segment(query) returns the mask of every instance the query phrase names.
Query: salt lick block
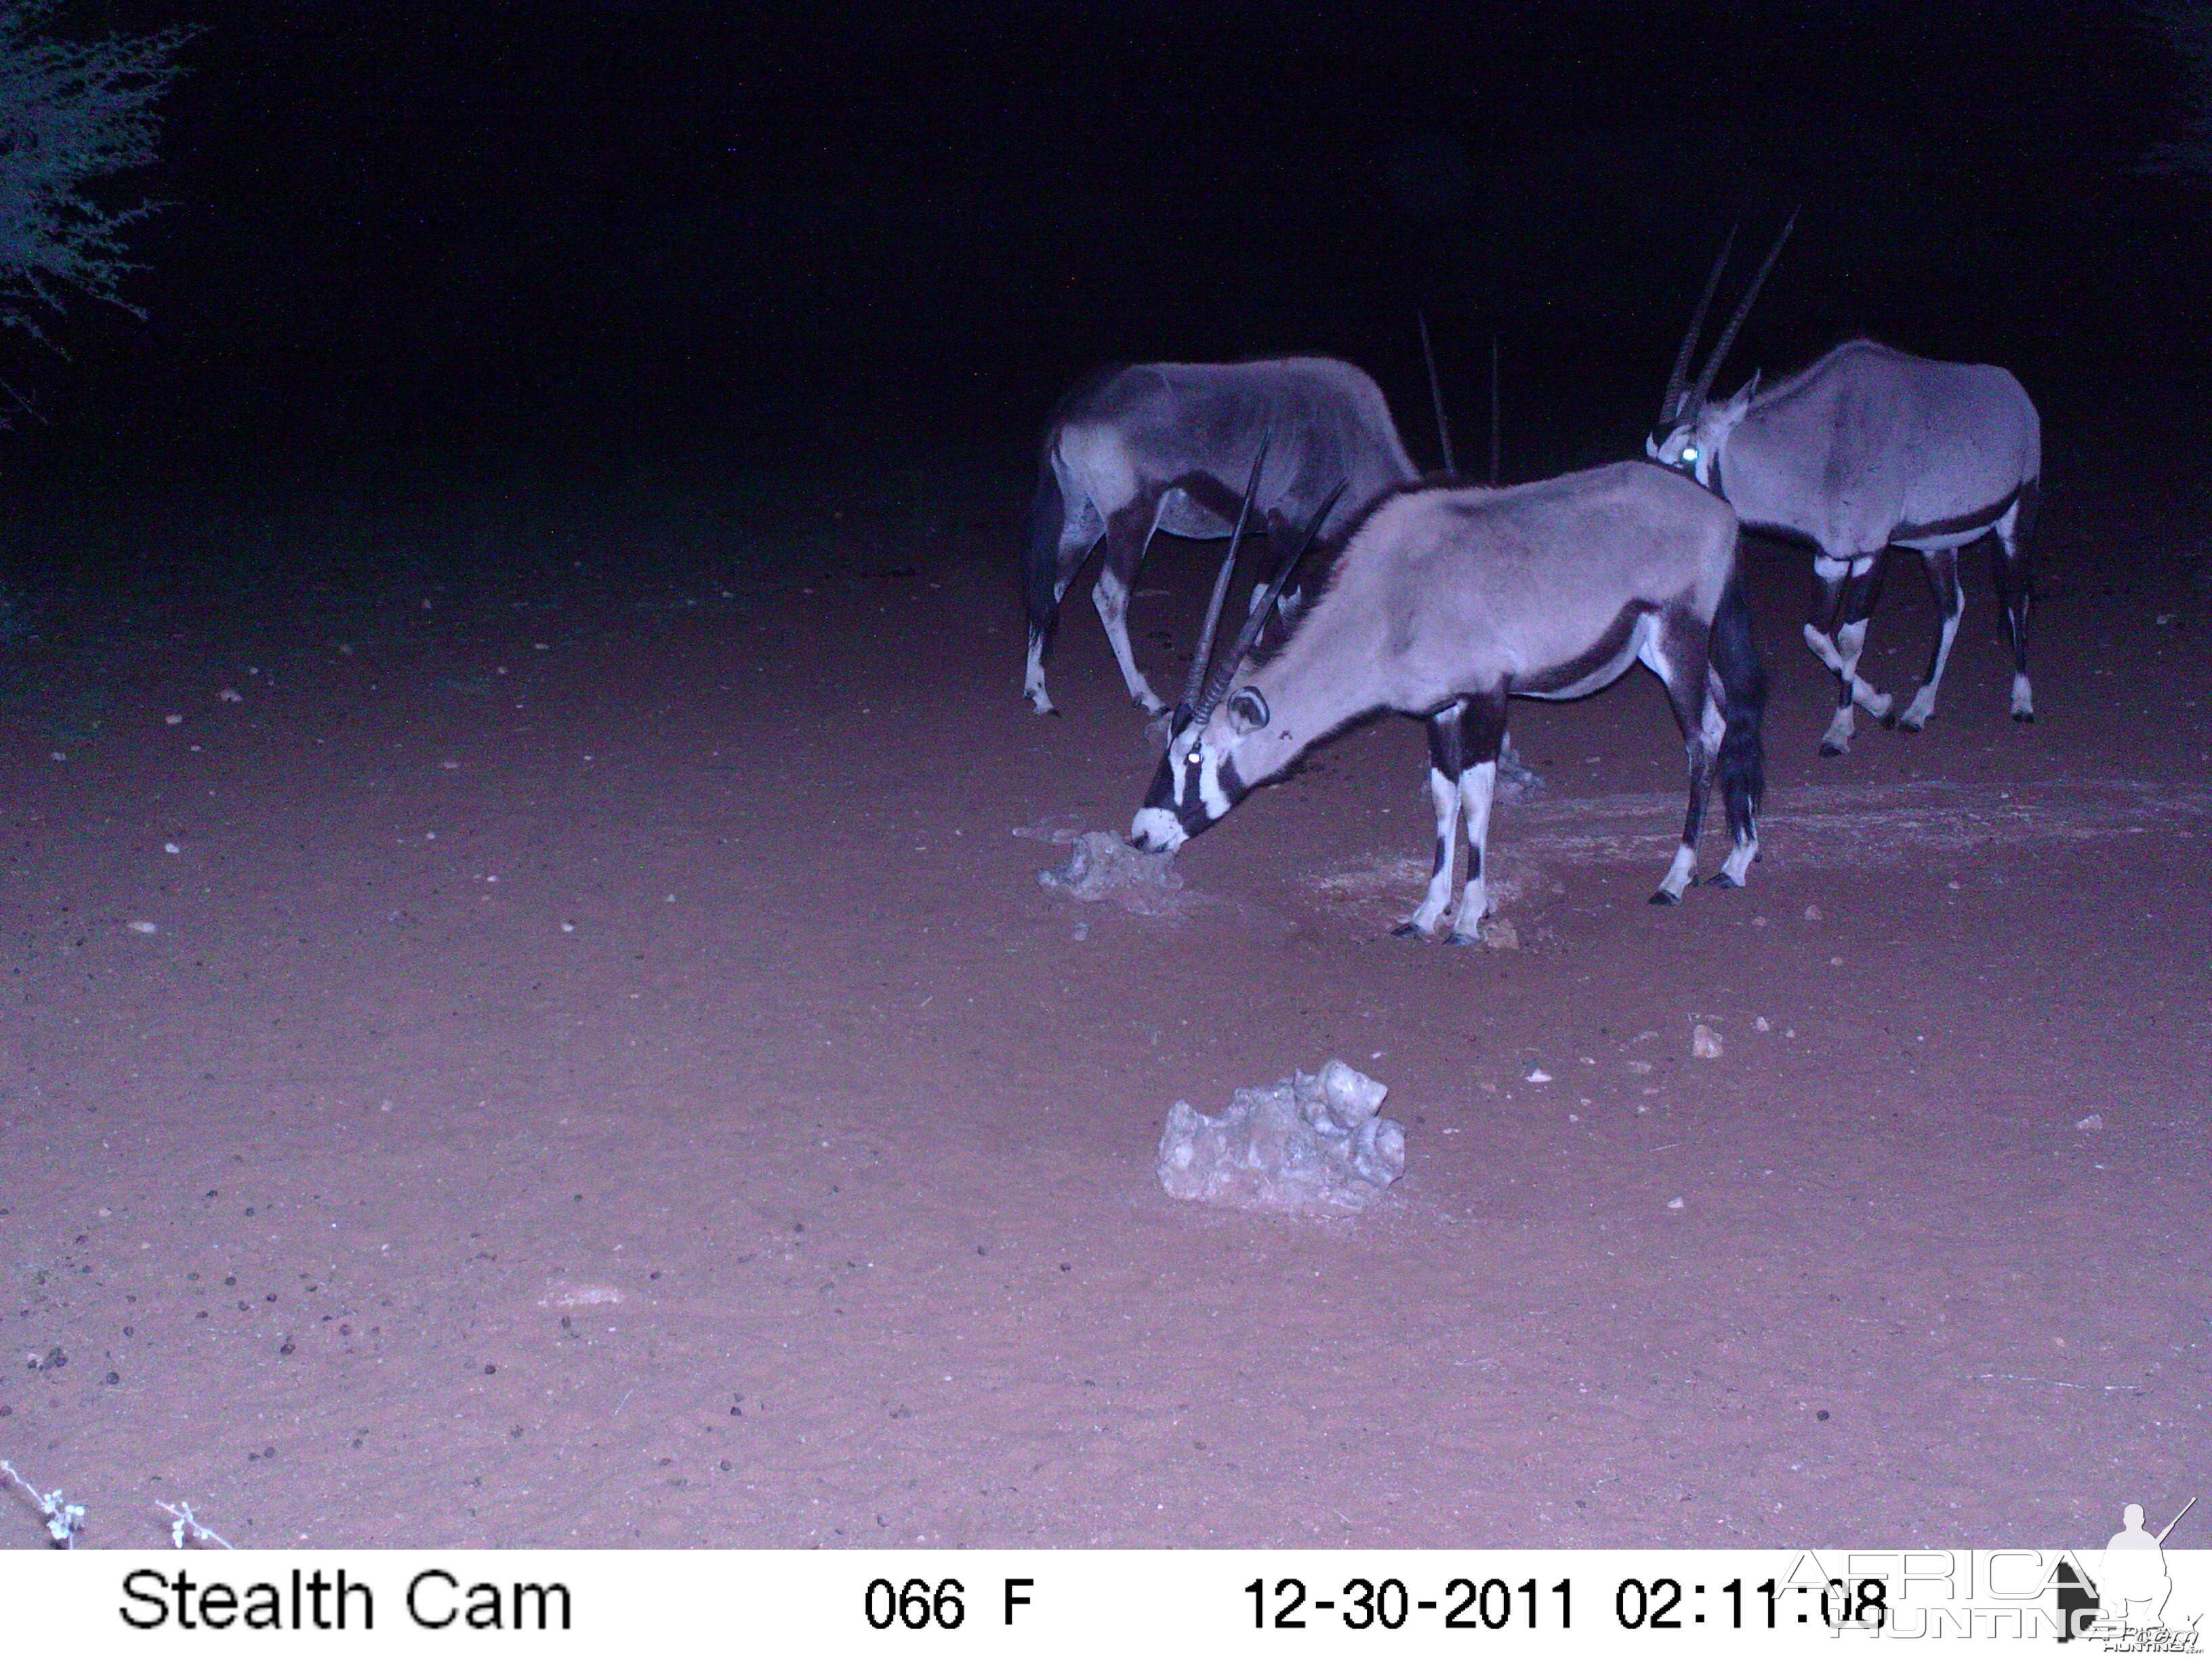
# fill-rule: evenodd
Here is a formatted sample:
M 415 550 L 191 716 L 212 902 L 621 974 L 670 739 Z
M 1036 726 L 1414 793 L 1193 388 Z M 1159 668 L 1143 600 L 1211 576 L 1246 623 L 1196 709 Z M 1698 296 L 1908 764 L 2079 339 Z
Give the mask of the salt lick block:
M 1316 1077 L 1297 1073 L 1269 1088 L 1238 1088 L 1225 1112 L 1211 1117 L 1180 1100 L 1170 1109 L 1159 1146 L 1156 1169 L 1163 1186 L 1171 1196 L 1243 1208 L 1315 1215 L 1358 1213 L 1373 1205 L 1405 1170 L 1404 1127 L 1377 1114 L 1388 1087 L 1338 1060 L 1331 1060 Z

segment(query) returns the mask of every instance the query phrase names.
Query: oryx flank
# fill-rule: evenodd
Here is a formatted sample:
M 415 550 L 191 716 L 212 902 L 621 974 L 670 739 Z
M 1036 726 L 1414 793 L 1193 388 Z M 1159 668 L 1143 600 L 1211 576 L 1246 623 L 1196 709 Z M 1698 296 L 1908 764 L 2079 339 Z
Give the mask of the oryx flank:
M 1152 364 L 1109 371 L 1076 387 L 1056 410 L 1045 438 L 1024 558 L 1028 637 L 1025 692 L 1037 714 L 1055 713 L 1046 689 L 1043 662 L 1066 590 L 1103 538 L 1105 546 L 1092 597 L 1131 696 L 1150 714 L 1164 708 L 1134 662 L 1127 623 L 1127 602 L 1156 532 L 1204 539 L 1228 536 L 1248 470 L 1270 433 L 1273 441 L 1256 501 L 1271 536 L 1306 518 L 1330 489 L 1343 485 L 1340 505 L 1322 533 L 1335 534 L 1377 495 L 1416 477 L 1379 387 L 1355 366 L 1328 358 L 1289 358 L 1221 365 Z
M 1427 721 L 1437 830 L 1435 869 L 1424 901 L 1398 932 L 1435 937 L 1449 907 L 1462 810 L 1469 856 L 1450 938 L 1468 942 L 1488 907 L 1483 855 L 1509 697 L 1576 698 L 1603 688 L 1641 660 L 1662 678 L 1689 750 L 1689 797 L 1683 837 L 1653 902 L 1674 903 L 1694 881 L 1695 848 L 1710 780 L 1717 766 L 1735 845 L 1714 884 L 1739 886 L 1757 852 L 1765 682 L 1737 574 L 1738 520 L 1721 499 L 1666 469 L 1633 461 L 1514 488 L 1424 487 L 1387 495 L 1352 532 L 1325 592 L 1307 609 L 1277 654 L 1256 665 L 1243 660 L 1250 627 L 1172 738 L 1130 836 L 1145 850 L 1170 850 L 1224 817 L 1250 788 L 1280 776 L 1306 750 L 1360 716 L 1387 708 Z
M 1839 346 L 1800 373 L 1761 393 L 1756 378 L 1722 404 L 1708 400 L 1714 377 L 1759 284 L 1755 280 L 1692 388 L 1684 373 L 1722 265 L 1717 263 L 1675 365 L 1647 453 L 1693 475 L 1730 502 L 1746 526 L 1809 542 L 1814 550 L 1814 599 L 1803 637 L 1838 679 L 1838 708 L 1820 744 L 1823 754 L 1843 753 L 1852 737 L 1854 702 L 1883 721 L 1919 731 L 1930 717 L 1963 611 L 1958 550 L 1994 532 L 1991 568 L 2014 659 L 2010 706 L 2016 721 L 2034 718 L 2026 657 L 2033 583 L 2027 544 L 2038 499 L 2041 458 L 2039 413 L 2016 379 L 2002 368 L 1928 361 L 1863 339 Z M 1923 683 L 1902 711 L 1857 672 L 1868 625 L 1892 545 L 1919 551 L 1943 612 Z

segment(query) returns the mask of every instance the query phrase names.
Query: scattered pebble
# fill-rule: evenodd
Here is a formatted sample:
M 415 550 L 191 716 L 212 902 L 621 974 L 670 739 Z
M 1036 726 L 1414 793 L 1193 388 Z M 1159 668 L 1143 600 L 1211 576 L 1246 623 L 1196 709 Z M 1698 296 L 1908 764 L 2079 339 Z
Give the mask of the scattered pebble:
M 238 703 L 243 701 L 242 695 L 233 688 L 224 688 L 219 691 L 217 695 L 220 701 L 230 703 Z
M 1666 1207 L 1671 1211 L 1682 1211 L 1685 1206 L 1684 1200 L 1678 1196 L 1668 1200 Z
M 1822 913 L 1817 905 L 1808 904 L 1803 913 L 1803 919 L 1808 922 L 1817 922 L 1822 920 Z
M 1702 1023 L 1694 1026 L 1692 1039 L 1692 1056 L 1703 1060 L 1717 1060 L 1722 1056 L 1723 1048 L 1721 1038 L 1711 1028 Z
M 163 849 L 166 854 L 173 855 L 179 854 L 181 850 L 179 845 L 173 842 L 166 842 L 163 845 Z
M 574 922 L 563 921 L 560 925 L 560 930 L 565 933 L 572 933 L 575 931 Z
M 1955 879 L 1947 881 L 1946 885 L 1948 890 L 1955 891 L 1961 890 L 1960 884 Z
M 138 933 L 150 935 L 159 931 L 156 924 L 149 921 L 131 921 L 125 924 L 130 930 Z
M 1527 1081 L 1534 1084 L 1544 1084 L 1553 1080 L 1551 1074 L 1540 1068 L 1532 1068 L 1527 1074 Z
M 1829 965 L 1832 967 L 1840 967 L 1844 965 L 1844 958 L 1838 955 L 1831 957 L 1829 960 Z
M 1477 927 L 1477 936 L 1484 945 L 1493 950 L 1515 951 L 1519 949 L 1521 943 L 1516 927 L 1510 919 L 1497 916 L 1486 916 Z
M 184 721 L 184 716 L 179 713 L 171 713 L 164 715 L 164 722 L 166 726 L 173 726 L 181 725 Z
M 1653 1069 L 1653 1062 L 1643 1060 L 1631 1060 L 1626 1062 L 1627 1068 L 1632 1073 L 1640 1075 L 1649 1074 Z
M 2088 1132 L 2101 1131 L 2104 1127 L 2104 1121 L 2100 1114 L 2094 1113 L 2078 1121 L 2075 1126 L 2077 1131 Z
M 459 769 L 461 763 L 455 759 L 445 759 L 441 761 L 440 765 L 441 769 L 451 770 Z
M 1766 1018 L 1763 1016 L 1755 1017 L 1753 1024 L 1755 1030 L 1763 1033 L 1771 1031 L 1771 1026 Z

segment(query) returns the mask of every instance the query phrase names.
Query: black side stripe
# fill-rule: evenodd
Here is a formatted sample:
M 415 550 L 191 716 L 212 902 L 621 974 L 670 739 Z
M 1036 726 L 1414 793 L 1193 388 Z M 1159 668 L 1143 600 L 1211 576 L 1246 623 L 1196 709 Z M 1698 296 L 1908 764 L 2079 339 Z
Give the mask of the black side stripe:
M 2022 486 L 2016 484 L 2012 490 L 1993 505 L 1949 518 L 1923 524 L 1902 524 L 1893 533 L 1893 542 L 1905 543 L 1917 537 L 1952 534 L 1990 527 L 2004 516 L 2021 495 Z

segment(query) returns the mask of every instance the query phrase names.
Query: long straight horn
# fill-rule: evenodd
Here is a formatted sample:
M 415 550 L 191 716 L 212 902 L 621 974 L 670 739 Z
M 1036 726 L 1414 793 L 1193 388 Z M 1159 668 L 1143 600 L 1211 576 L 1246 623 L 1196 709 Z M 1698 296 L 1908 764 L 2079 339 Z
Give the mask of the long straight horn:
M 1438 370 L 1424 313 L 1417 310 L 1417 319 L 1429 381 L 1445 471 L 1455 474 L 1457 471 L 1442 396 Z
M 1264 432 L 1255 453 L 1232 536 L 1214 583 L 1198 646 L 1193 657 L 1182 702 L 1186 709 L 1194 705 L 1209 670 L 1214 641 L 1245 527 L 1260 485 L 1261 474 L 1272 442 L 1272 427 Z
M 1709 308 L 1729 258 L 1739 227 L 1732 227 L 1712 269 L 1671 370 L 1662 400 L 1659 420 L 1662 426 L 1673 422 L 1685 404 L 1690 363 Z
M 1701 408 L 1739 330 L 1795 226 L 1797 213 L 1794 211 L 1777 239 L 1718 341 L 1685 406 L 1691 412 Z
M 1348 488 L 1348 480 L 1339 483 L 1307 524 L 1297 547 L 1282 565 L 1259 603 L 1252 607 L 1235 643 L 1192 713 L 1192 725 L 1202 726 L 1224 695 L 1234 675 L 1253 647 L 1267 617 L 1316 538 L 1322 525 Z

